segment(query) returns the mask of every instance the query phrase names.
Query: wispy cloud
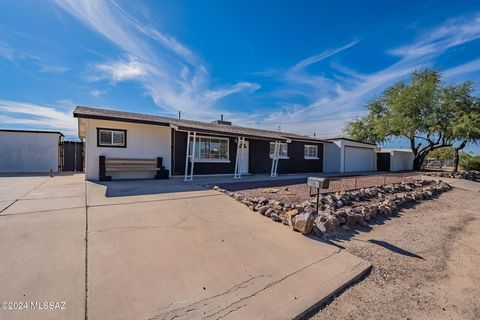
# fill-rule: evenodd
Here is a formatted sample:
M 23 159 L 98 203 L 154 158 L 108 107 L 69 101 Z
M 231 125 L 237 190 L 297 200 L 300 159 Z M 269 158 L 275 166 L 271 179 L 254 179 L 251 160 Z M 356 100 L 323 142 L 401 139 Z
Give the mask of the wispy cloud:
M 450 20 L 439 26 L 423 33 L 411 44 L 390 50 L 386 52 L 399 57 L 398 61 L 383 69 L 369 74 L 363 74 L 344 66 L 335 65 L 336 73 L 328 77 L 307 72 L 306 68 L 313 63 L 326 59 L 355 45 L 356 41 L 336 49 L 330 50 L 301 61 L 277 78 L 282 79 L 287 88 L 294 88 L 299 92 L 308 92 L 311 99 L 309 103 L 301 105 L 297 104 L 284 104 L 280 110 L 257 116 L 265 122 L 256 125 L 268 126 L 275 129 L 281 122 L 283 130 L 293 130 L 312 135 L 314 131 L 319 136 L 341 135 L 346 122 L 351 120 L 363 113 L 362 107 L 390 84 L 407 76 L 416 69 L 433 66 L 436 58 L 450 48 L 464 44 L 480 38 L 480 15 L 470 18 L 458 18 Z M 480 70 L 480 58 L 446 70 L 445 77 L 447 78 Z
M 405 58 L 411 58 L 422 57 L 428 55 L 438 55 L 446 50 L 455 46 L 461 45 L 480 38 L 480 15 L 474 15 L 476 16 L 460 17 L 451 19 L 444 24 L 432 30 L 424 32 L 414 43 L 390 50 L 389 53 L 393 55 Z
M 356 40 L 345 45 L 335 49 L 328 50 L 319 54 L 309 57 L 299 62 L 288 71 L 292 73 L 297 73 L 302 71 L 309 66 L 313 64 L 331 57 L 356 45 L 356 44 L 360 41 Z
M 32 63 L 37 66 L 36 72 L 45 73 L 62 73 L 70 70 L 69 68 L 63 65 L 56 61 L 52 61 L 52 59 L 45 58 L 40 55 L 34 54 L 15 48 L 9 44 L 0 41 L 0 58 L 3 58 L 12 62 L 22 62 L 27 61 Z
M 0 41 L 0 56 L 8 60 L 13 60 L 15 56 L 15 52 L 14 52 L 13 48 L 12 48 L 4 43 L 1 43 Z
M 467 75 L 471 73 L 480 71 L 480 58 L 459 65 L 448 69 L 444 71 L 443 75 L 448 79 L 449 78 L 453 78 L 460 75 Z
M 19 126 L 23 127 L 28 126 L 29 128 L 46 129 L 46 128 L 64 131 L 66 133 L 76 133 L 76 120 L 72 115 L 72 110 L 64 111 L 60 111 L 61 108 L 49 107 L 30 103 L 6 100 L 0 100 L 0 122 L 6 125 Z
M 95 69 L 101 72 L 100 76 L 96 80 L 103 78 L 111 79 L 112 81 L 116 82 L 128 80 L 140 80 L 144 77 L 148 75 L 147 70 L 147 66 L 143 64 L 136 58 L 132 56 L 128 55 L 126 60 L 113 61 L 108 63 L 101 63 L 95 65 Z
M 48 64 L 44 63 L 43 63 L 40 65 L 39 72 L 44 73 L 62 73 L 66 72 L 70 70 L 69 68 L 55 63 Z
M 144 24 L 137 20 L 116 2 L 91 0 L 56 0 L 57 4 L 66 11 L 86 25 L 116 45 L 126 54 L 127 58 L 120 61 L 116 58 L 96 64 L 96 69 L 99 73 L 97 79 L 104 79 L 106 75 L 114 82 L 129 80 L 139 81 L 156 104 L 165 110 L 172 112 L 180 109 L 187 112 L 193 111 L 200 112 L 214 112 L 218 101 L 226 96 L 241 93 L 249 93 L 259 88 L 258 84 L 243 82 L 236 83 L 218 88 L 212 88 L 208 71 L 196 54 L 174 37 L 151 27 L 151 22 Z
M 91 96 L 96 97 L 103 96 L 101 95 L 105 94 L 105 91 L 103 90 L 102 90 L 97 89 L 93 90 L 89 92 Z

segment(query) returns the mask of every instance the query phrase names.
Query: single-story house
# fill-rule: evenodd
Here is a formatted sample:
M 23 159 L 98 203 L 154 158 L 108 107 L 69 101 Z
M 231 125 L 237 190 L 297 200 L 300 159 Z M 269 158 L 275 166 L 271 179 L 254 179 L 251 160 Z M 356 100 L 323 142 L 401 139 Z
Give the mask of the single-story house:
M 409 149 L 385 149 L 383 148 L 377 152 L 377 167 L 378 171 L 395 172 L 413 170 L 413 166 L 414 156 L 413 152 Z
M 325 145 L 325 159 L 324 172 L 329 173 L 337 173 L 360 172 L 377 171 L 376 167 L 377 163 L 376 158 L 376 152 L 378 148 L 375 144 L 366 143 L 343 137 L 339 137 L 337 138 L 333 138 L 325 139 L 331 143 Z
M 35 172 L 46 173 L 51 171 L 56 172 L 61 171 L 62 159 L 60 144 L 64 136 L 61 132 L 53 131 L 17 130 L 4 129 L 0 129 L 0 173 L 7 173 Z
M 108 180 L 112 178 L 138 178 L 184 176 L 186 180 L 190 180 L 196 175 L 231 174 L 237 178 L 245 174 L 269 174 L 273 176 L 286 173 L 298 173 L 323 172 L 325 147 L 333 142 L 296 134 L 235 126 L 222 119 L 211 123 L 127 112 L 79 106 L 74 110 L 74 117 L 78 118 L 79 137 L 85 141 L 85 166 L 86 178 L 90 180 Z M 158 159 L 156 163 L 149 159 Z

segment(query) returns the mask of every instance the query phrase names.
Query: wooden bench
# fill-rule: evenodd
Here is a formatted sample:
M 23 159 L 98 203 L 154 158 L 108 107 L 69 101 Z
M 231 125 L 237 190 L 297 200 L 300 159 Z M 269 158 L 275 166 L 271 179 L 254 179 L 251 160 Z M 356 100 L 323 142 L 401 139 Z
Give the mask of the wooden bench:
M 152 159 L 128 158 L 112 158 L 104 156 L 99 156 L 99 181 L 111 181 L 112 177 L 106 174 L 108 173 L 121 172 L 150 172 L 148 171 L 156 172 L 155 179 L 169 179 L 169 170 L 163 166 L 163 158 L 160 157 Z

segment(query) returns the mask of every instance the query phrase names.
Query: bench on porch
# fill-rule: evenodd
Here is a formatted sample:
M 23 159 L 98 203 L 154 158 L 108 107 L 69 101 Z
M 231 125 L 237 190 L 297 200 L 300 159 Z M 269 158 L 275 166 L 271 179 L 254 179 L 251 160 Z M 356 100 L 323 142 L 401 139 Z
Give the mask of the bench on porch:
M 169 179 L 169 170 L 163 166 L 163 158 L 161 157 L 151 159 L 129 158 L 114 158 L 103 156 L 99 156 L 99 181 L 111 181 L 112 177 L 106 173 L 123 172 L 156 172 L 155 179 Z

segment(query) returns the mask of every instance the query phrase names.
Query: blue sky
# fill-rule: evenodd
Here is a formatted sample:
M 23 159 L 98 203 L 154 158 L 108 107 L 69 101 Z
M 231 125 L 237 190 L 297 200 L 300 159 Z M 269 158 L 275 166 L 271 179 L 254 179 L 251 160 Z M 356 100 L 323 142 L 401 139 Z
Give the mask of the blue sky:
M 321 137 L 341 135 L 346 122 L 363 114 L 365 103 L 377 95 L 387 86 L 420 68 L 435 67 L 442 71 L 446 81 L 473 80 L 478 93 L 480 77 L 480 3 L 476 1 L 258 1 L 127 1 L 73 0 L 39 1 L 5 0 L 0 3 L 0 128 L 58 129 L 71 135 L 76 133 L 76 122 L 71 116 L 76 104 L 175 117 L 180 109 L 184 118 L 210 121 L 222 114 L 235 124 L 301 133 Z M 408 147 L 401 140 L 389 145 Z M 478 146 L 468 146 L 471 151 L 480 152 Z

